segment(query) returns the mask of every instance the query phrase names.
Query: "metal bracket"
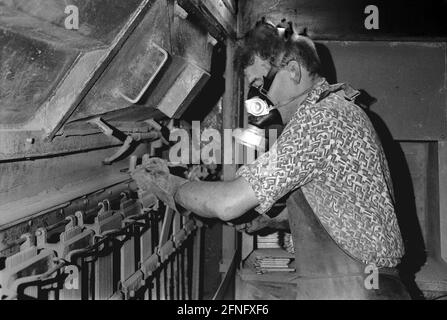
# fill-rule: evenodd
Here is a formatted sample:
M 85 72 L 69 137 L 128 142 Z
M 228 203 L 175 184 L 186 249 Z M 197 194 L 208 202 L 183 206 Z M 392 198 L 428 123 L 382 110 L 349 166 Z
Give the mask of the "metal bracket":
M 152 254 L 147 260 L 143 262 L 141 267 L 140 269 L 143 273 L 144 274 L 144 278 L 146 279 L 152 275 L 157 269 L 160 265 L 159 256 L 156 254 Z
M 179 5 L 177 1 L 176 1 L 174 5 L 174 14 L 180 18 L 182 19 L 186 19 L 188 16 L 188 12 Z
M 141 270 L 137 270 L 131 277 L 125 281 L 121 283 L 121 291 L 124 295 L 124 299 L 127 300 L 135 297 L 136 290 L 137 291 L 144 286 L 144 275 L 142 271 Z
M 153 129 L 153 131 L 149 131 L 145 133 L 137 133 L 128 135 L 107 123 L 100 117 L 98 117 L 88 121 L 88 123 L 96 126 L 106 135 L 110 137 L 114 137 L 124 143 L 123 144 L 118 151 L 111 156 L 103 160 L 103 164 L 109 165 L 124 155 L 131 147 L 132 143 L 141 141 L 146 140 L 156 140 L 162 138 L 161 130 L 157 130 L 157 126 L 154 125 L 154 121 L 152 122 L 147 122 L 149 128 Z

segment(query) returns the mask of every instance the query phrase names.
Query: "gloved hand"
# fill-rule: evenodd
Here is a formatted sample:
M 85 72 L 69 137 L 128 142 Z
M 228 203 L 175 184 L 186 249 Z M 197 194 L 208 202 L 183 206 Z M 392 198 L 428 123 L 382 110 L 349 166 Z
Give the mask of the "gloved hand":
M 131 177 L 136 181 L 139 190 L 151 192 L 160 200 L 168 206 L 178 212 L 175 204 L 174 197 L 179 187 L 189 180 L 170 174 L 167 161 L 159 158 L 151 158 L 144 163 L 136 167 L 136 169 L 131 172 Z
M 270 226 L 272 222 L 273 219 L 260 215 L 259 216 L 248 222 L 234 225 L 235 229 L 240 232 L 245 232 L 249 234 L 251 234 Z
M 254 218 L 250 215 L 246 216 L 249 220 L 249 221 L 242 223 L 235 222 L 233 225 L 237 231 L 241 232 L 245 232 L 251 234 L 259 231 L 265 228 L 268 228 L 276 230 L 288 230 L 290 229 L 288 221 L 288 214 L 287 209 L 283 209 L 277 216 L 271 218 L 265 215 L 258 215 Z

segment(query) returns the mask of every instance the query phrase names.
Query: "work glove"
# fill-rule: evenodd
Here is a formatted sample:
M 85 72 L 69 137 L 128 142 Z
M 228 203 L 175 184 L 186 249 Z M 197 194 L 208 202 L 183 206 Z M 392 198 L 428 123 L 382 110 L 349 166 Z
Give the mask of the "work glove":
M 251 234 L 263 229 L 271 226 L 272 222 L 273 219 L 269 218 L 265 216 L 259 215 L 259 216 L 248 222 L 233 225 L 236 230 L 240 232 L 245 232 L 249 234 Z
M 256 215 L 254 218 L 253 215 L 246 215 L 249 221 L 241 222 L 233 221 L 236 223 L 232 224 L 237 231 L 241 232 L 245 232 L 249 234 L 255 233 L 267 228 L 277 230 L 290 230 L 286 210 L 284 210 L 275 217 L 270 217 L 266 215 Z
M 159 158 L 150 158 L 144 163 L 136 167 L 136 169 L 131 172 L 131 176 L 134 180 L 141 191 L 145 191 L 153 193 L 156 197 L 172 209 L 178 212 L 175 202 L 174 197 L 179 187 L 189 180 L 170 174 L 170 173 L 167 161 Z

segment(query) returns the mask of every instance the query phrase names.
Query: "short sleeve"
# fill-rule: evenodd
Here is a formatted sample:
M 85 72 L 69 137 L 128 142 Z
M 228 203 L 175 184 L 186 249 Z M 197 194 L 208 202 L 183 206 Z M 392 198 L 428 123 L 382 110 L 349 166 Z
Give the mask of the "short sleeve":
M 328 155 L 331 151 L 331 138 L 330 121 L 325 121 L 324 114 L 310 109 L 314 106 L 308 107 L 301 106 L 297 111 L 269 151 L 261 155 L 253 163 L 240 167 L 236 175 L 245 179 L 251 186 L 260 204 L 255 209 L 258 213 L 263 214 L 270 210 L 274 203 L 290 192 L 308 183 L 317 177 L 327 164 Z

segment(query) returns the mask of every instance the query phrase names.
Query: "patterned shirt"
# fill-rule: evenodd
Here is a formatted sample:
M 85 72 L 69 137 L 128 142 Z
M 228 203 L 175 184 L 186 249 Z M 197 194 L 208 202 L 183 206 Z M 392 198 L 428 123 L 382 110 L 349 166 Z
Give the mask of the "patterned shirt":
M 320 95 L 331 87 L 324 78 L 310 92 L 293 116 L 269 151 L 258 157 L 253 163 L 243 166 L 238 170 L 237 175 L 245 178 L 255 192 L 260 205 L 254 209 L 261 214 L 266 213 L 276 201 L 297 188 L 301 188 L 310 206 L 332 238 L 348 253 L 365 264 L 374 263 L 379 267 L 394 267 L 399 263 L 404 251 L 403 244 L 394 209 L 392 185 L 387 162 L 379 139 L 368 117 L 361 108 L 344 98 L 342 91 L 330 94 L 319 101 Z

